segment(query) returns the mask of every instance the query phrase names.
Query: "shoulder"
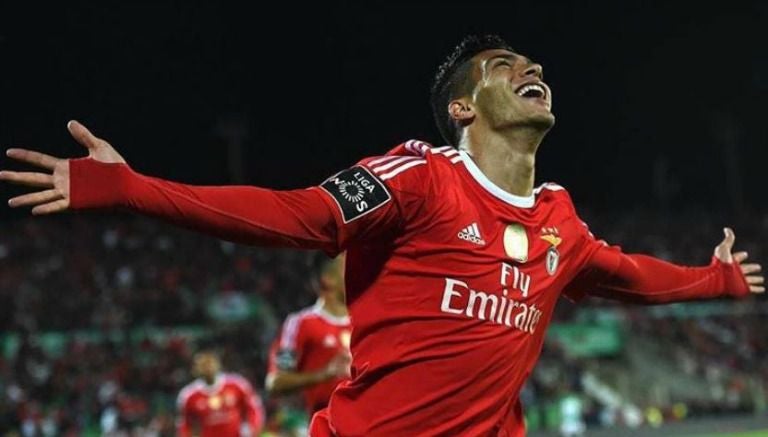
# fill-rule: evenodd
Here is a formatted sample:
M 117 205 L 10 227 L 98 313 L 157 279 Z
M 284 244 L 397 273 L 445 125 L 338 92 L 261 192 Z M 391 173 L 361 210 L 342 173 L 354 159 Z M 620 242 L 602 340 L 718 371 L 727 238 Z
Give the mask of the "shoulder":
M 411 182 L 418 186 L 430 181 L 437 170 L 444 166 L 453 166 L 461 160 L 459 152 L 450 146 L 435 147 L 428 142 L 412 139 L 398 145 L 383 155 L 370 157 L 361 160 L 358 164 L 389 185 L 403 185 L 402 182 Z
M 252 390 L 252 386 L 250 382 L 246 378 L 239 374 L 235 373 L 225 373 L 224 378 L 225 384 L 236 387 L 242 391 L 248 392 Z
M 445 172 L 461 160 L 459 152 L 449 146 L 443 147 L 434 147 L 426 142 L 418 140 L 409 140 L 398 145 L 383 155 L 364 158 L 351 167 L 337 173 L 324 181 L 319 187 L 326 195 L 325 198 L 332 201 L 331 205 L 341 212 L 342 219 L 345 224 L 379 209 L 386 211 L 398 210 L 414 214 L 425 204 L 425 200 L 433 198 L 439 184 L 434 181 L 440 179 L 453 180 Z M 396 208 L 381 208 L 394 203 Z
M 311 306 L 288 315 L 283 323 L 279 347 L 282 348 L 292 348 L 295 344 L 299 333 L 303 325 L 305 325 L 307 321 L 314 317 L 314 313 Z
M 195 380 L 182 388 L 179 393 L 177 397 L 177 404 L 179 408 L 184 407 L 190 398 L 200 391 L 201 387 L 201 383 L 199 380 Z
M 565 207 L 575 213 L 575 208 L 570 195 L 567 189 L 561 185 L 553 182 L 545 182 L 534 189 L 534 194 L 540 202 L 547 202 L 552 203 L 559 207 Z

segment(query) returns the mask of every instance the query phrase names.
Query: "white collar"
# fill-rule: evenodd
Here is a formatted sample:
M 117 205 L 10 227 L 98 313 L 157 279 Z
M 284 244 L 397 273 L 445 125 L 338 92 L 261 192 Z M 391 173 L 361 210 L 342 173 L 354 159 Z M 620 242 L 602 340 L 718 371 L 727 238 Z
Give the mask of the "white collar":
M 202 390 L 208 394 L 213 394 L 218 392 L 222 387 L 224 383 L 224 374 L 220 373 L 216 375 L 213 384 L 209 385 L 203 378 L 198 378 L 198 383 Z
M 323 308 L 321 300 L 318 300 L 312 308 L 312 312 L 318 315 L 330 323 L 334 325 L 347 325 L 350 323 L 350 319 L 348 315 L 342 316 L 336 316 L 330 313 Z
M 475 163 L 470 155 L 462 149 L 459 153 L 467 169 L 473 178 L 487 191 L 496 197 L 505 202 L 514 206 L 522 208 L 531 208 L 535 202 L 535 198 L 534 194 L 527 196 L 519 196 L 509 193 L 498 186 L 485 176 Z

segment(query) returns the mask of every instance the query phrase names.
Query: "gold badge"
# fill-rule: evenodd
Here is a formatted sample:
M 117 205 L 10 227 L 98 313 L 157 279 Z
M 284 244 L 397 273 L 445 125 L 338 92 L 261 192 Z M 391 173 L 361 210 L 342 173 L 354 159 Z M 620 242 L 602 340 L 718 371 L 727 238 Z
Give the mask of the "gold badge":
M 214 410 L 218 410 L 222 406 L 222 402 L 221 398 L 217 395 L 218 396 L 213 396 L 209 398 L 208 403 L 209 407 Z
M 507 256 L 518 262 L 523 263 L 528 260 L 528 240 L 525 228 L 521 225 L 516 223 L 508 225 L 505 230 L 503 239 L 504 247 Z

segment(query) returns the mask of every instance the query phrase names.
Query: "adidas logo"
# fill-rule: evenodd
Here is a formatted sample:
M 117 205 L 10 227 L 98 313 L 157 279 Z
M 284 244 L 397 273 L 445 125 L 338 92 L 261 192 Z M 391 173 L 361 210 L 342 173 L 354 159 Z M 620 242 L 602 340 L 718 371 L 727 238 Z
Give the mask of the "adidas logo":
M 479 229 L 476 222 L 475 222 L 465 228 L 458 233 L 458 237 L 463 240 L 471 242 L 478 245 L 485 245 L 486 243 L 482 238 L 480 234 Z

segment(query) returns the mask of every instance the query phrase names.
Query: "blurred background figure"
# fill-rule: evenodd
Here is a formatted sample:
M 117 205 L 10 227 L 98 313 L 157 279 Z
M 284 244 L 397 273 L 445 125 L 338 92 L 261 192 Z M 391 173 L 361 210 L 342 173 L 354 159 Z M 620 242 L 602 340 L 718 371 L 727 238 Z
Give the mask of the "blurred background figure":
M 351 357 L 349 347 L 351 332 L 350 321 L 345 303 L 344 272 L 344 254 L 332 259 L 318 252 L 312 259 L 313 268 L 312 287 L 319 296 L 314 305 L 291 314 L 285 320 L 280 333 L 270 349 L 269 371 L 265 385 L 270 394 L 278 395 L 301 392 L 305 411 L 310 416 L 327 405 L 331 394 L 337 384 L 350 376 Z
M 207 350 L 196 353 L 193 362 L 194 374 L 199 377 L 180 391 L 178 399 L 178 436 L 183 437 L 252 437 L 260 435 L 264 420 L 264 413 L 261 400 L 248 381 L 238 374 L 222 373 L 220 357 L 213 351 Z

